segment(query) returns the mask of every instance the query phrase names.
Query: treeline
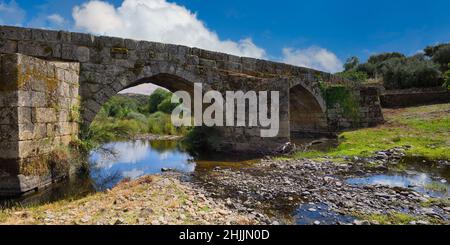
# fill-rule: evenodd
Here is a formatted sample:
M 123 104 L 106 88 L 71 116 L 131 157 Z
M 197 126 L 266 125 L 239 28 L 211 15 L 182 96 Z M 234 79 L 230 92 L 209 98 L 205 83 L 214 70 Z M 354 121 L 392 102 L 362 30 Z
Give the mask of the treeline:
M 129 138 L 141 134 L 185 135 L 189 129 L 185 127 L 175 127 L 171 122 L 171 116 L 172 110 L 179 104 L 171 104 L 172 93 L 162 89 L 157 89 L 154 93 L 149 96 L 144 95 L 126 94 L 127 95 L 119 94 L 114 96 L 106 103 L 102 107 L 89 129 L 87 138 L 95 142 L 104 142 Z
M 396 89 L 417 88 L 443 86 L 448 88 L 450 84 L 450 43 L 438 45 L 426 47 L 423 52 L 409 57 L 397 52 L 377 54 L 370 57 L 367 62 L 361 64 L 358 57 L 350 57 L 344 65 L 344 71 L 336 74 L 356 82 L 381 81 L 386 89 Z

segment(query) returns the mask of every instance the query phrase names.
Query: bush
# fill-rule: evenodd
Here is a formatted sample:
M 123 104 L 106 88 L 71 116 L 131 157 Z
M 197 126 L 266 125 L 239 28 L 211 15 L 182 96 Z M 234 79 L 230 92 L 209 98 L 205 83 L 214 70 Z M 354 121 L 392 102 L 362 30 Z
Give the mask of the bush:
M 171 121 L 171 115 L 160 112 L 157 112 L 149 116 L 148 121 L 148 132 L 154 134 L 176 135 L 185 135 L 189 130 L 189 128 L 185 127 L 174 127 Z
M 439 86 L 442 82 L 441 72 L 439 70 L 438 66 L 432 62 L 419 57 L 413 57 L 409 58 L 392 58 L 381 63 L 378 68 L 378 73 L 382 74 L 385 88 L 388 89 L 402 89 L 416 87 L 432 87 Z
M 172 103 L 171 101 L 171 97 L 169 97 L 165 99 L 157 106 L 158 111 L 163 112 L 169 114 L 171 114 L 174 109 L 180 104 L 178 103 Z
M 374 64 L 378 64 L 387 60 L 395 58 L 406 58 L 406 56 L 400 53 L 396 52 L 393 52 L 389 53 L 384 53 L 376 55 L 372 55 L 368 60 L 368 63 Z
M 131 120 L 135 120 L 145 123 L 147 120 L 146 116 L 138 112 L 132 111 L 127 114 L 126 119 Z
M 157 89 L 150 95 L 149 102 L 149 113 L 154 113 L 158 111 L 158 106 L 166 99 L 171 97 L 171 93 L 163 89 Z
M 444 82 L 443 87 L 448 89 L 449 91 L 450 89 L 450 63 L 448 63 L 448 68 L 449 68 L 445 73 L 443 76 L 444 78 Z
M 345 71 L 349 71 L 357 67 L 360 63 L 359 58 L 354 56 L 347 59 L 347 60 L 345 64 L 344 63 L 344 67 Z
M 440 67 L 441 71 L 445 72 L 448 68 L 448 64 L 450 63 L 450 43 L 446 43 L 448 44 L 442 44 L 434 46 L 430 46 L 424 49 L 425 54 L 433 60 L 433 62 L 437 63 Z
M 350 71 L 346 71 L 336 74 L 336 75 L 347 79 L 356 82 L 365 82 L 368 78 L 368 77 L 367 73 L 361 71 L 351 70 Z

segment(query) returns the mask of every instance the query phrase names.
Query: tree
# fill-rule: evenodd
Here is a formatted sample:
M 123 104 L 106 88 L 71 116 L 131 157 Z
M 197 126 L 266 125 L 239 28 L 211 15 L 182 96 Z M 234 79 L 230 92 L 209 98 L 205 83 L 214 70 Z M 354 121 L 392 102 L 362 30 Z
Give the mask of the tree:
M 388 89 L 400 89 L 416 87 L 429 87 L 440 86 L 442 83 L 442 75 L 437 65 L 431 61 L 424 59 L 420 55 L 407 58 L 392 58 L 380 63 L 377 69 L 378 73 L 382 74 L 385 88 Z
M 384 53 L 376 55 L 372 55 L 368 60 L 368 63 L 374 64 L 378 64 L 387 60 L 395 58 L 406 58 L 406 56 L 398 52 L 391 52 L 389 53 Z
M 448 64 L 449 62 L 450 64 L 450 43 L 446 44 L 442 44 L 435 46 L 428 47 L 424 50 L 426 55 L 430 57 L 436 63 L 440 65 L 440 68 L 443 72 L 449 69 Z
M 364 72 L 352 70 L 348 70 L 350 71 L 346 71 L 339 73 L 336 74 L 336 75 L 347 79 L 356 82 L 364 82 L 368 79 L 368 75 Z
M 360 63 L 359 58 L 355 56 L 348 58 L 345 64 L 344 63 L 344 67 L 345 71 L 348 71 L 353 69 L 357 67 Z
M 173 113 L 172 112 L 179 104 L 171 102 L 171 97 L 168 97 L 162 101 L 158 106 L 157 108 L 159 112 L 160 111 L 169 114 Z
M 446 89 L 450 90 L 450 63 L 448 63 L 448 69 L 443 76 L 444 78 L 444 82 L 443 87 L 448 88 Z
M 149 102 L 149 113 L 154 113 L 158 111 L 158 107 L 166 98 L 170 98 L 171 97 L 171 93 L 163 89 L 158 88 L 150 95 Z

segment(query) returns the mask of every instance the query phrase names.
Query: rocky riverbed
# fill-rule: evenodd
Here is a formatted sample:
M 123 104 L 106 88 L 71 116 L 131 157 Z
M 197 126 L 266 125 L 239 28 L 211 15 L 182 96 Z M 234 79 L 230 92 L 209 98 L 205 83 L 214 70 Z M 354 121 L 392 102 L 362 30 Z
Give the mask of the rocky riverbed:
M 399 166 L 409 146 L 376 152 L 372 157 L 362 158 L 354 157 L 350 158 L 313 160 L 309 159 L 286 159 L 266 158 L 254 164 L 241 167 L 217 167 L 197 170 L 191 173 L 180 173 L 169 171 L 161 174 L 142 177 L 136 180 L 125 180 L 112 189 L 76 200 L 67 200 L 29 208 L 14 208 L 0 212 L 0 223 L 9 224 L 192 224 L 351 224 L 449 224 L 450 204 L 445 176 L 431 175 L 433 179 L 445 187 L 437 197 L 410 185 L 404 187 L 375 184 L 353 184 L 349 180 L 353 178 L 362 178 L 394 172 L 404 173 L 406 170 Z M 449 161 L 438 161 L 434 167 L 448 173 Z M 424 166 L 430 163 L 420 162 Z
M 162 175 L 145 176 L 133 181 L 124 181 L 114 188 L 105 192 L 96 194 L 74 201 L 67 200 L 30 208 L 17 208 L 0 211 L 0 223 L 5 224 L 77 224 L 82 225 L 87 224 L 110 225 L 133 224 L 148 224 L 155 225 L 178 224 L 237 224 L 242 225 L 267 223 L 261 217 L 252 215 L 246 212 L 240 213 L 227 207 L 224 201 L 210 197 L 200 188 L 193 186 L 188 182 L 182 180 L 186 177 L 177 173 L 167 173 Z
M 398 147 L 387 151 L 378 152 L 375 156 L 367 158 L 354 158 L 341 161 L 315 161 L 306 159 L 292 160 L 278 160 L 266 159 L 251 167 L 240 169 L 229 169 L 215 168 L 212 173 L 194 174 L 194 181 L 197 185 L 204 186 L 213 197 L 219 197 L 225 200 L 228 207 L 242 212 L 258 210 L 267 215 L 274 224 L 284 224 L 303 223 L 301 219 L 306 219 L 310 218 L 306 211 L 306 217 L 292 216 L 297 212 L 302 212 L 302 207 L 307 206 L 307 211 L 317 219 L 311 219 L 311 224 L 321 224 L 321 219 L 332 215 L 334 220 L 326 222 L 333 224 L 346 224 L 350 223 L 359 224 L 397 223 L 420 224 L 434 224 L 449 223 L 449 215 L 450 207 L 448 194 L 444 193 L 440 198 L 434 198 L 425 193 L 419 192 L 411 188 L 394 187 L 382 185 L 354 185 L 346 183 L 347 179 L 357 176 L 361 177 L 388 172 L 392 167 L 397 165 L 404 154 L 405 148 Z M 448 167 L 448 162 L 441 161 L 442 167 Z

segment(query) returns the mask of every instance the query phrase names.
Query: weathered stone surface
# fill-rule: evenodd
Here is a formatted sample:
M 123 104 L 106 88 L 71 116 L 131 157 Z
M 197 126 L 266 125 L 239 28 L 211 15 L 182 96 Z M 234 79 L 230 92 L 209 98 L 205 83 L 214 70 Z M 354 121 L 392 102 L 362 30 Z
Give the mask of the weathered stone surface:
M 6 72 L 13 70 L 17 72 L 16 76 L 8 76 L 16 79 L 9 83 L 7 87 L 0 83 L 0 171 L 10 174 L 6 177 L 0 177 L 0 194 L 14 194 L 27 191 L 52 182 L 53 175 L 49 175 L 50 168 L 44 164 L 42 157 L 62 145 L 68 145 L 72 139 L 78 137 L 78 122 L 73 122 L 69 112 L 73 108 L 79 108 L 78 83 L 79 65 L 61 62 L 47 61 L 18 54 L 1 55 L 1 64 L 8 63 L 6 71 L 2 65 L 0 77 Z M 55 38 L 42 34 L 36 34 L 38 38 Z

